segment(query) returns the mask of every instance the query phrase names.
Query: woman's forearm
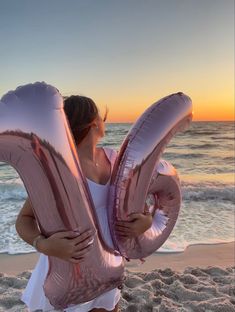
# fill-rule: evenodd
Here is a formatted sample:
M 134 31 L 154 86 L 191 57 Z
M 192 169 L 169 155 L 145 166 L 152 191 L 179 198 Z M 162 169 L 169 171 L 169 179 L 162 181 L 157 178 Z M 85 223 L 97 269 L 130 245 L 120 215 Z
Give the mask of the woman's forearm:
M 36 250 L 48 256 L 52 256 L 57 257 L 61 259 L 75 263 L 79 263 L 83 259 L 85 255 L 92 247 L 93 243 L 92 239 L 95 233 L 92 231 L 87 230 L 80 234 L 73 231 L 67 231 L 55 233 L 47 238 L 43 236 L 38 236 L 41 234 L 36 221 L 32 207 L 30 203 L 29 199 L 27 199 L 18 216 L 15 224 L 16 230 L 20 237 L 26 242 L 36 248 Z
M 26 242 L 31 245 L 33 245 L 34 240 L 39 234 L 40 236 L 40 232 L 37 225 L 36 221 L 33 217 L 27 216 L 22 216 L 18 222 L 16 222 L 16 229 L 19 236 Z
M 18 234 L 24 241 L 31 245 L 33 245 L 34 240 L 39 234 L 40 236 L 40 231 L 37 224 L 36 220 L 32 212 L 32 210 L 28 199 L 27 199 L 22 209 L 17 218 L 15 226 Z

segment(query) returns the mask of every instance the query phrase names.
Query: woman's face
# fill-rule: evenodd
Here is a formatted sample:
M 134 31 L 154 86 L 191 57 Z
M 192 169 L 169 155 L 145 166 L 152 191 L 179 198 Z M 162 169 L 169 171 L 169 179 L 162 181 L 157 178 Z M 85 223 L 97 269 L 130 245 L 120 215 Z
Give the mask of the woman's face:
M 92 133 L 93 131 L 93 135 L 94 135 L 98 138 L 103 138 L 105 134 L 105 122 L 107 118 L 108 111 L 107 108 L 105 114 L 104 112 L 104 117 L 100 117 L 103 115 L 99 112 L 101 111 L 98 111 L 98 115 L 97 116 L 92 123 L 92 127 L 94 127 Z

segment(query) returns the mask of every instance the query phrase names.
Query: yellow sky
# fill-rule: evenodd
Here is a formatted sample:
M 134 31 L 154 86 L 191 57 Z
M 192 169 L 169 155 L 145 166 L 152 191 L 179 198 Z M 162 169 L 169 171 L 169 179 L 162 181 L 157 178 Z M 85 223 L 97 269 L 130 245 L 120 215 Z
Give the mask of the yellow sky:
M 195 121 L 230 121 L 235 119 L 235 113 L 234 98 L 231 90 L 224 93 L 225 94 L 217 92 L 213 94 L 210 92 L 206 93 L 206 89 L 199 94 L 196 94 L 195 91 L 189 92 L 183 92 L 191 97 L 193 104 L 193 110 L 194 114 L 193 119 Z M 142 98 L 140 95 L 131 97 L 131 96 L 124 98 L 114 98 L 107 104 L 109 108 L 108 122 L 134 122 L 145 110 L 149 106 L 163 97 L 171 93 L 165 93 L 158 96 L 143 95 Z M 98 102 L 101 113 L 103 113 L 105 106 L 106 102 L 103 97 Z M 177 92 L 175 89 L 172 93 Z
M 206 120 L 210 121 L 235 120 L 234 105 L 234 73 L 233 60 L 230 50 L 228 59 L 227 57 L 217 59 L 212 55 L 210 60 L 207 59 L 202 61 L 198 60 L 195 65 L 192 60 L 184 60 L 182 69 L 182 63 L 174 65 L 166 63 L 165 70 L 157 63 L 137 71 L 138 70 L 129 72 L 126 68 L 120 68 L 118 73 L 113 74 L 110 79 L 97 81 L 97 83 L 91 80 L 89 85 L 80 80 L 78 89 L 75 83 L 72 90 L 81 90 L 83 94 L 92 97 L 102 111 L 107 103 L 109 109 L 108 122 L 134 122 L 145 110 L 149 106 L 167 95 L 181 91 L 188 95 L 193 101 L 194 121 Z M 129 74 L 128 79 L 122 79 Z M 89 86 L 93 84 L 92 88 Z
M 234 106 L 229 103 L 222 103 L 218 101 L 213 103 L 205 103 L 201 105 L 195 103 L 193 108 L 194 113 L 193 120 L 196 121 L 229 121 L 234 120 Z M 131 109 L 125 111 L 125 115 L 123 112 L 128 104 L 119 105 L 113 104 L 114 105 L 109 105 L 110 109 L 108 116 L 108 122 L 134 122 L 144 111 L 148 107 L 136 107 L 135 110 Z M 205 110 L 204 105 L 208 108 Z

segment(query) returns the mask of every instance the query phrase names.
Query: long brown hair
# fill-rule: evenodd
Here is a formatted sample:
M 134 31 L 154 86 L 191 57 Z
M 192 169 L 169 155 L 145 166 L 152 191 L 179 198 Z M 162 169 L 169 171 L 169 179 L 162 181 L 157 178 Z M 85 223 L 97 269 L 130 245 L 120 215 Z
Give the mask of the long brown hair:
M 64 99 L 64 110 L 68 120 L 76 144 L 79 145 L 88 133 L 91 127 L 91 123 L 95 120 L 99 113 L 99 111 L 94 101 L 90 98 L 83 96 L 77 95 L 73 95 Z M 108 111 L 106 106 L 105 118 L 104 116 L 104 121 L 106 120 Z
M 96 105 L 93 100 L 87 97 L 83 96 L 76 95 L 72 95 L 64 100 L 64 110 L 70 125 L 71 130 L 74 137 L 75 142 L 78 146 L 88 133 L 91 127 L 91 124 L 95 119 L 98 115 L 98 109 Z

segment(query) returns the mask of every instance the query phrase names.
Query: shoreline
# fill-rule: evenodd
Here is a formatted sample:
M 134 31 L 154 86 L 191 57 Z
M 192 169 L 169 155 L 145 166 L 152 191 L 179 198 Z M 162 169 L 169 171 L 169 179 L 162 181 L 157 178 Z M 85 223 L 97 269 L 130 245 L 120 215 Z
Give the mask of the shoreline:
M 163 252 L 158 252 L 153 254 L 146 258 L 144 263 L 142 265 L 140 260 L 132 260 L 129 262 L 125 261 L 126 268 L 130 271 L 135 272 L 147 272 L 156 269 L 161 269 L 170 268 L 182 272 L 187 267 L 195 267 L 195 266 L 203 268 L 213 265 L 224 268 L 235 265 L 235 240 L 234 242 L 209 244 L 200 244 L 190 245 L 182 252 L 172 252 L 167 253 Z M 11 255 L 2 253 L 4 254 L 0 254 L 0 272 L 9 275 L 16 275 L 21 273 L 24 271 L 32 271 L 39 257 L 39 253 L 17 254 Z
M 205 268 L 209 266 L 215 266 L 223 268 L 235 266 L 235 241 L 226 243 L 206 244 L 201 244 L 189 245 L 183 252 L 171 253 L 162 253 L 162 252 L 154 254 L 148 257 L 142 265 L 139 260 L 131 260 L 131 263 L 127 263 L 126 267 L 127 267 L 129 271 L 136 272 L 147 272 L 151 271 L 155 269 L 163 269 L 170 268 L 175 271 L 182 272 L 188 267 L 196 267 Z
M 121 293 L 121 298 L 119 302 L 120 312 L 132 312 L 169 311 L 173 312 L 184 311 L 220 311 L 235 312 L 235 287 L 234 283 L 235 275 L 235 252 L 234 254 L 235 241 L 228 243 L 206 244 L 200 244 L 188 246 L 184 252 L 172 253 L 157 253 L 150 256 L 146 259 L 145 263 L 141 264 L 139 260 L 132 260 L 125 263 L 126 278 Z M 26 286 L 32 270 L 36 263 L 39 255 L 38 253 L 15 255 L 0 254 L 0 311 L 19 312 L 28 312 L 27 308 L 20 298 Z

